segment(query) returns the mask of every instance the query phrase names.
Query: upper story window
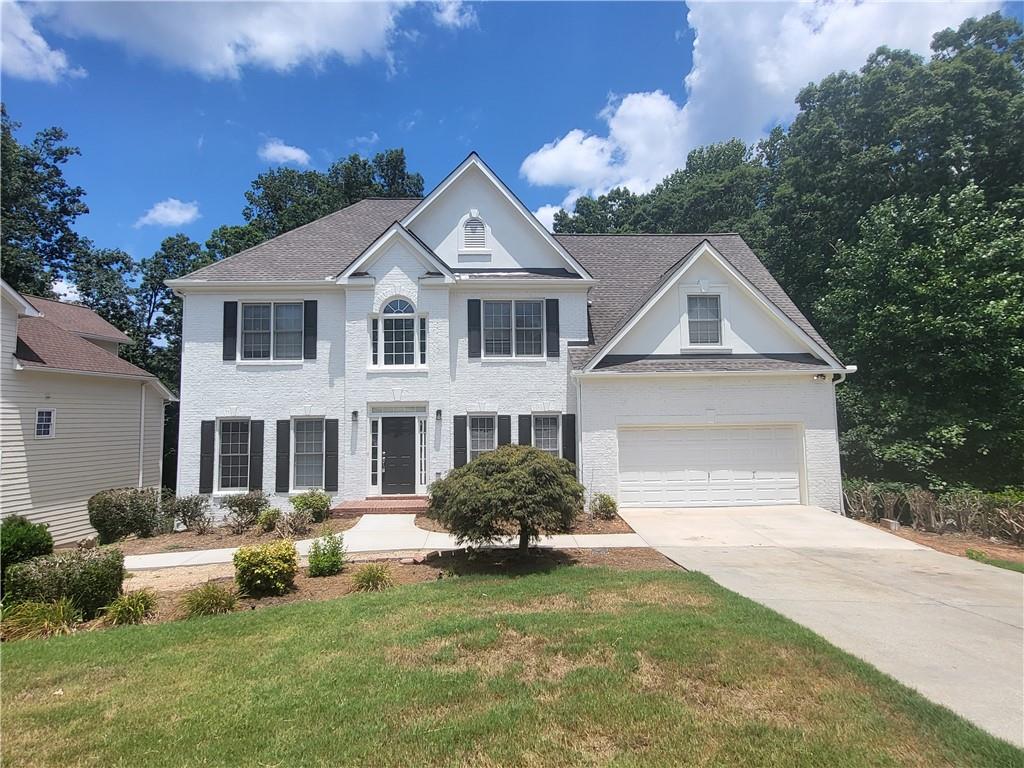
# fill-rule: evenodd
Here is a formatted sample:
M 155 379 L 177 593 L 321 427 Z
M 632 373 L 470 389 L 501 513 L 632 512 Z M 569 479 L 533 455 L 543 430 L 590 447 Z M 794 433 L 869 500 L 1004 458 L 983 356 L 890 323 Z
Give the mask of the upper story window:
M 687 312 L 689 341 L 690 345 L 721 345 L 721 297 L 717 295 L 700 294 L 687 296 Z
M 241 354 L 242 360 L 301 360 L 303 356 L 303 302 L 278 303 L 273 301 L 263 303 L 242 303 Z
M 373 318 L 371 322 L 371 365 L 398 366 L 410 367 L 426 365 L 426 349 L 427 317 L 415 315 L 415 308 L 410 301 L 397 297 L 386 304 L 378 318 Z
M 35 438 L 48 438 L 53 437 L 55 425 L 55 411 L 52 409 L 40 409 L 36 411 L 35 434 Z
M 483 301 L 483 351 L 485 357 L 542 357 L 544 352 L 544 308 L 542 300 L 518 300 L 514 301 Z

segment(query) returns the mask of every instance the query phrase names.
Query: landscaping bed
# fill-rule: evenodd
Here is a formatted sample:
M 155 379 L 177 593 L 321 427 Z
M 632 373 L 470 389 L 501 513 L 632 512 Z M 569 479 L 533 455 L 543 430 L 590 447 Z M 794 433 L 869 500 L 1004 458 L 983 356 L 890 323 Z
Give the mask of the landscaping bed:
M 501 551 L 484 559 L 447 557 L 405 571 L 415 582 L 386 591 L 151 626 L 128 627 L 5 645 L 2 700 L 4 766 L 131 765 L 360 765 L 515 766 L 552 765 L 1019 766 L 1024 755 L 762 606 L 731 593 L 701 575 L 669 568 L 639 570 L 567 566 L 584 553 L 546 552 L 525 560 Z
M 233 533 L 226 527 L 216 527 L 204 534 L 198 535 L 192 532 L 184 531 L 162 534 L 146 538 L 131 537 L 108 545 L 118 548 L 126 555 L 136 555 L 239 547 L 268 542 L 280 538 L 276 532 L 265 532 L 256 526 L 240 534 Z M 352 527 L 358 522 L 358 518 L 330 518 L 320 523 L 313 523 L 311 530 L 301 538 L 315 538 L 324 534 L 342 532 Z
M 945 553 L 963 557 L 967 557 L 967 550 L 979 551 L 993 559 L 1004 560 L 1024 564 L 1024 548 L 1007 541 L 994 540 L 969 533 L 951 532 L 943 534 L 917 530 L 903 525 L 893 531 L 887 523 L 878 523 L 862 520 L 863 523 L 900 537 Z

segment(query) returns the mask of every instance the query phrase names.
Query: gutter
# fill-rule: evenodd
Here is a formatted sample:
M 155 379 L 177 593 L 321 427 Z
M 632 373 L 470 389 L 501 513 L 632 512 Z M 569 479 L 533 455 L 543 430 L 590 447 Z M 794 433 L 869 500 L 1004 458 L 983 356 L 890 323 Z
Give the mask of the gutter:
M 686 377 L 752 376 L 783 376 L 806 375 L 810 376 L 823 375 L 830 373 L 834 375 L 838 374 L 845 378 L 846 374 L 855 372 L 848 367 L 845 369 L 825 368 L 820 372 L 810 369 L 755 370 L 739 371 L 644 371 L 618 372 L 597 370 L 593 371 L 572 371 L 571 375 L 577 379 L 588 378 L 640 378 L 644 377 L 659 378 Z
M 147 375 L 122 374 L 106 372 L 88 371 L 41 366 L 25 365 L 17 358 L 12 356 L 14 361 L 14 369 L 20 371 L 67 374 L 139 381 L 154 386 L 164 399 L 176 403 L 179 399 L 159 381 L 155 376 Z

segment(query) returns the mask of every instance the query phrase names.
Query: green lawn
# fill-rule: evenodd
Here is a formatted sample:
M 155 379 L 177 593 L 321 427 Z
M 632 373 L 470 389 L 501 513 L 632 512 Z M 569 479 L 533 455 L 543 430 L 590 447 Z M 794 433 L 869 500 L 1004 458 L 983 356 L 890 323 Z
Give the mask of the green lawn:
M 435 765 L 496 766 L 611 765 L 634 766 L 1021 766 L 1024 756 L 778 615 L 718 587 L 700 574 L 573 567 L 517 578 L 474 576 L 408 586 L 383 594 L 286 605 L 202 620 L 125 628 L 4 645 L 2 692 L 3 764 L 8 768 L 30 765 L 164 766 Z
M 987 564 L 992 566 L 1017 572 L 1024 573 L 1024 563 L 1003 559 L 990 557 L 985 553 L 981 551 L 973 549 L 967 549 L 965 554 L 970 559 Z

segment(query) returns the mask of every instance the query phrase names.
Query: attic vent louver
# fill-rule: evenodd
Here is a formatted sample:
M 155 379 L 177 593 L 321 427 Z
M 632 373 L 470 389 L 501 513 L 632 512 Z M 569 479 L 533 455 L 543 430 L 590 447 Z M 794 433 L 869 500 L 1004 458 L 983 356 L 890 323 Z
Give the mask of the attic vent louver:
M 467 249 L 484 249 L 486 244 L 485 237 L 485 228 L 483 220 L 476 216 L 472 216 L 465 221 L 463 229 L 463 246 Z

